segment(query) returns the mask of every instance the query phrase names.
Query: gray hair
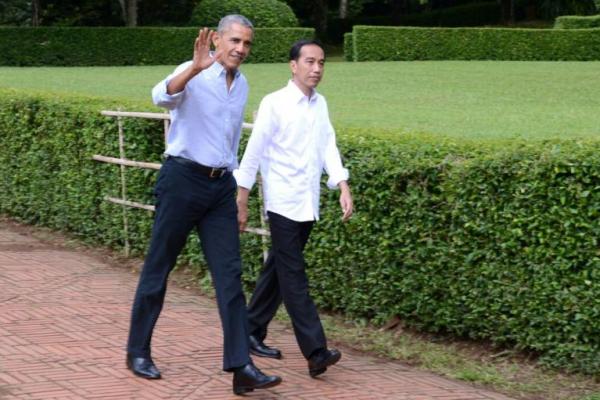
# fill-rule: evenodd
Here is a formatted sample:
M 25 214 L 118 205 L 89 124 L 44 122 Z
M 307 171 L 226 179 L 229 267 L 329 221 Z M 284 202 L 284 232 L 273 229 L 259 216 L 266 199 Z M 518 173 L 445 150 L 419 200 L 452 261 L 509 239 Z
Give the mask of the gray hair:
M 232 24 L 239 24 L 246 27 L 251 28 L 249 29 L 254 30 L 254 26 L 250 20 L 243 16 L 238 14 L 231 14 L 223 17 L 219 22 L 217 30 L 218 33 L 221 34 L 229 29 Z

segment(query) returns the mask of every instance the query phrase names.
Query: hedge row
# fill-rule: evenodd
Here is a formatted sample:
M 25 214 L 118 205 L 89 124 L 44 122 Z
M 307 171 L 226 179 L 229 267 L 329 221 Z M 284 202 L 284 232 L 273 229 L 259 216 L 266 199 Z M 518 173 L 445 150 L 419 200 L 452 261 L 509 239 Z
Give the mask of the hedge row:
M 581 61 L 600 60 L 600 29 L 559 30 L 555 29 L 516 29 L 494 28 L 432 28 L 356 26 L 353 29 L 353 52 L 352 59 L 356 61 L 427 60 L 575 60 Z
M 346 224 L 341 224 L 337 192 L 324 191 L 322 219 L 316 226 L 307 248 L 307 259 L 314 298 L 321 307 L 381 322 L 398 315 L 406 324 L 424 330 L 482 339 L 539 353 L 544 364 L 597 375 L 600 371 L 600 223 L 600 141 L 462 142 L 436 137 L 395 135 L 377 136 L 373 132 L 347 131 L 338 133 L 342 154 L 350 171 L 357 214 Z M 99 245 L 122 247 L 122 214 L 118 206 L 102 201 L 104 195 L 119 196 L 119 167 L 91 161 L 92 154 L 118 155 L 116 121 L 99 115 L 99 110 L 119 106 L 88 99 L 45 97 L 0 91 L 0 212 L 27 222 L 66 231 Z M 127 156 L 132 159 L 159 161 L 163 146 L 161 123 L 128 119 L 125 126 Z M 139 210 L 128 210 L 133 254 L 142 255 L 150 237 L 151 213 Z M 254 284 L 261 262 L 260 239 L 254 235 L 243 235 L 244 279 L 248 288 Z M 155 172 L 127 169 L 128 198 L 139 201 L 150 201 Z M 203 262 L 195 238 L 181 259 L 203 270 Z M 122 108 L 131 110 L 135 105 L 121 104 Z M 252 208 L 257 208 L 254 194 Z
M 600 28 L 600 15 L 595 15 L 591 16 L 563 16 L 557 17 L 555 21 L 554 28 L 559 29 L 581 29 L 596 28 Z
M 353 34 L 352 32 L 348 32 L 344 34 L 343 39 L 343 44 L 344 60 L 347 61 L 354 61 L 353 54 L 353 49 L 354 47 L 352 39 L 353 39 Z
M 54 27 L 20 28 L 0 27 L 0 65 L 23 66 L 39 66 L 43 65 L 68 66 L 113 65 L 148 65 L 177 64 L 191 58 L 194 41 L 198 33 L 197 28 L 155 28 L 143 27 L 133 28 L 87 27 Z M 291 44 L 300 38 L 313 38 L 314 28 L 256 28 L 253 48 L 247 62 L 286 62 Z

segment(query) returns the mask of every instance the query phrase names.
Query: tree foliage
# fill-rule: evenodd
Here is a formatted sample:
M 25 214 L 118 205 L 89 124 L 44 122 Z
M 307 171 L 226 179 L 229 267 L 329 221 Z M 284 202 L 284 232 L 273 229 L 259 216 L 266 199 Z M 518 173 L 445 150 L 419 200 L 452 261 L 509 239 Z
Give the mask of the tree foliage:
M 596 12 L 596 5 L 593 0 L 537 0 L 541 16 L 547 19 L 551 19 L 561 15 L 588 15 Z
M 141 25 L 180 26 L 188 23 L 195 0 L 122 0 L 1 0 L 0 5 L 0 25 L 25 26 L 121 26 L 125 25 L 134 26 Z
M 15 0 L 5 0 L 0 3 L 0 25 L 14 25 L 18 26 L 23 25 L 32 25 L 31 17 L 32 13 L 32 6 L 31 1 Z
M 285 4 L 289 6 L 299 21 L 301 26 L 314 27 L 320 36 L 331 35 L 331 29 L 349 31 L 354 24 L 401 25 L 405 15 L 419 13 L 426 14 L 431 12 L 462 5 L 485 1 L 494 2 L 494 0 L 269 0 L 262 0 L 258 6 L 255 1 L 212 0 L 14 0 L 1 0 L 0 5 L 0 25 L 27 26 L 121 26 L 125 25 L 164 26 L 180 26 L 190 24 L 190 15 L 195 7 L 207 7 L 217 11 L 218 16 L 211 16 L 212 20 L 217 20 L 226 13 L 226 6 L 232 2 L 238 4 L 239 11 L 252 17 L 260 13 L 265 1 L 269 10 L 276 6 L 278 16 L 288 18 L 289 12 Z M 551 20 L 560 15 L 587 15 L 600 12 L 600 0 L 497 0 L 502 6 L 500 12 L 506 24 L 525 19 L 540 19 Z M 263 23 L 264 16 L 255 17 L 258 26 L 271 26 Z M 297 26 L 289 18 L 286 26 Z M 193 23 L 197 24 L 200 17 L 196 16 Z M 270 15 L 266 20 L 270 21 L 274 18 Z
M 241 14 L 248 18 L 257 27 L 293 27 L 298 25 L 297 19 L 292 9 L 286 4 L 277 0 L 202 0 L 195 8 L 192 15 L 191 22 L 193 25 L 206 26 L 216 26 L 221 18 L 228 14 Z

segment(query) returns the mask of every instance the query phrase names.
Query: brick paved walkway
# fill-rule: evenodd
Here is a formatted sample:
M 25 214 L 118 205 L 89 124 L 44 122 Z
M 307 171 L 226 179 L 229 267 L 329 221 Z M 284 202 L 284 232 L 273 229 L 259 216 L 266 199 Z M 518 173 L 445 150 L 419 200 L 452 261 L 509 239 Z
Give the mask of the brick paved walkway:
M 148 381 L 133 377 L 124 364 L 124 350 L 131 302 L 137 280 L 126 268 L 118 268 L 90 255 L 45 244 L 0 223 L 0 399 L 190 399 L 236 399 L 231 390 L 231 375 L 221 371 L 221 334 L 218 316 L 213 300 L 201 297 L 175 285 L 170 285 L 166 303 L 153 338 L 153 356 L 163 374 L 163 380 Z M 311 379 L 291 332 L 280 324 L 273 323 L 269 342 L 283 349 L 285 358 L 281 360 L 255 359 L 255 363 L 267 372 L 282 375 L 283 383 L 276 388 L 249 393 L 244 397 L 256 399 L 332 399 L 459 400 L 510 399 L 504 396 L 415 370 L 398 363 L 378 359 L 345 350 L 341 362 L 318 379 Z

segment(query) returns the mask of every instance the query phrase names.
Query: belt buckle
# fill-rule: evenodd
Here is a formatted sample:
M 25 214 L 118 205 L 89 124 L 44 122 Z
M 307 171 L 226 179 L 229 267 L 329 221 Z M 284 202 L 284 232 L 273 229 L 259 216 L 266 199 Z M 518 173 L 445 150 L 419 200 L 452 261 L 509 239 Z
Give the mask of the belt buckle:
M 224 169 L 215 168 L 211 168 L 211 170 L 209 174 L 209 178 L 213 179 L 216 178 L 220 178 L 224 175 L 225 171 Z

